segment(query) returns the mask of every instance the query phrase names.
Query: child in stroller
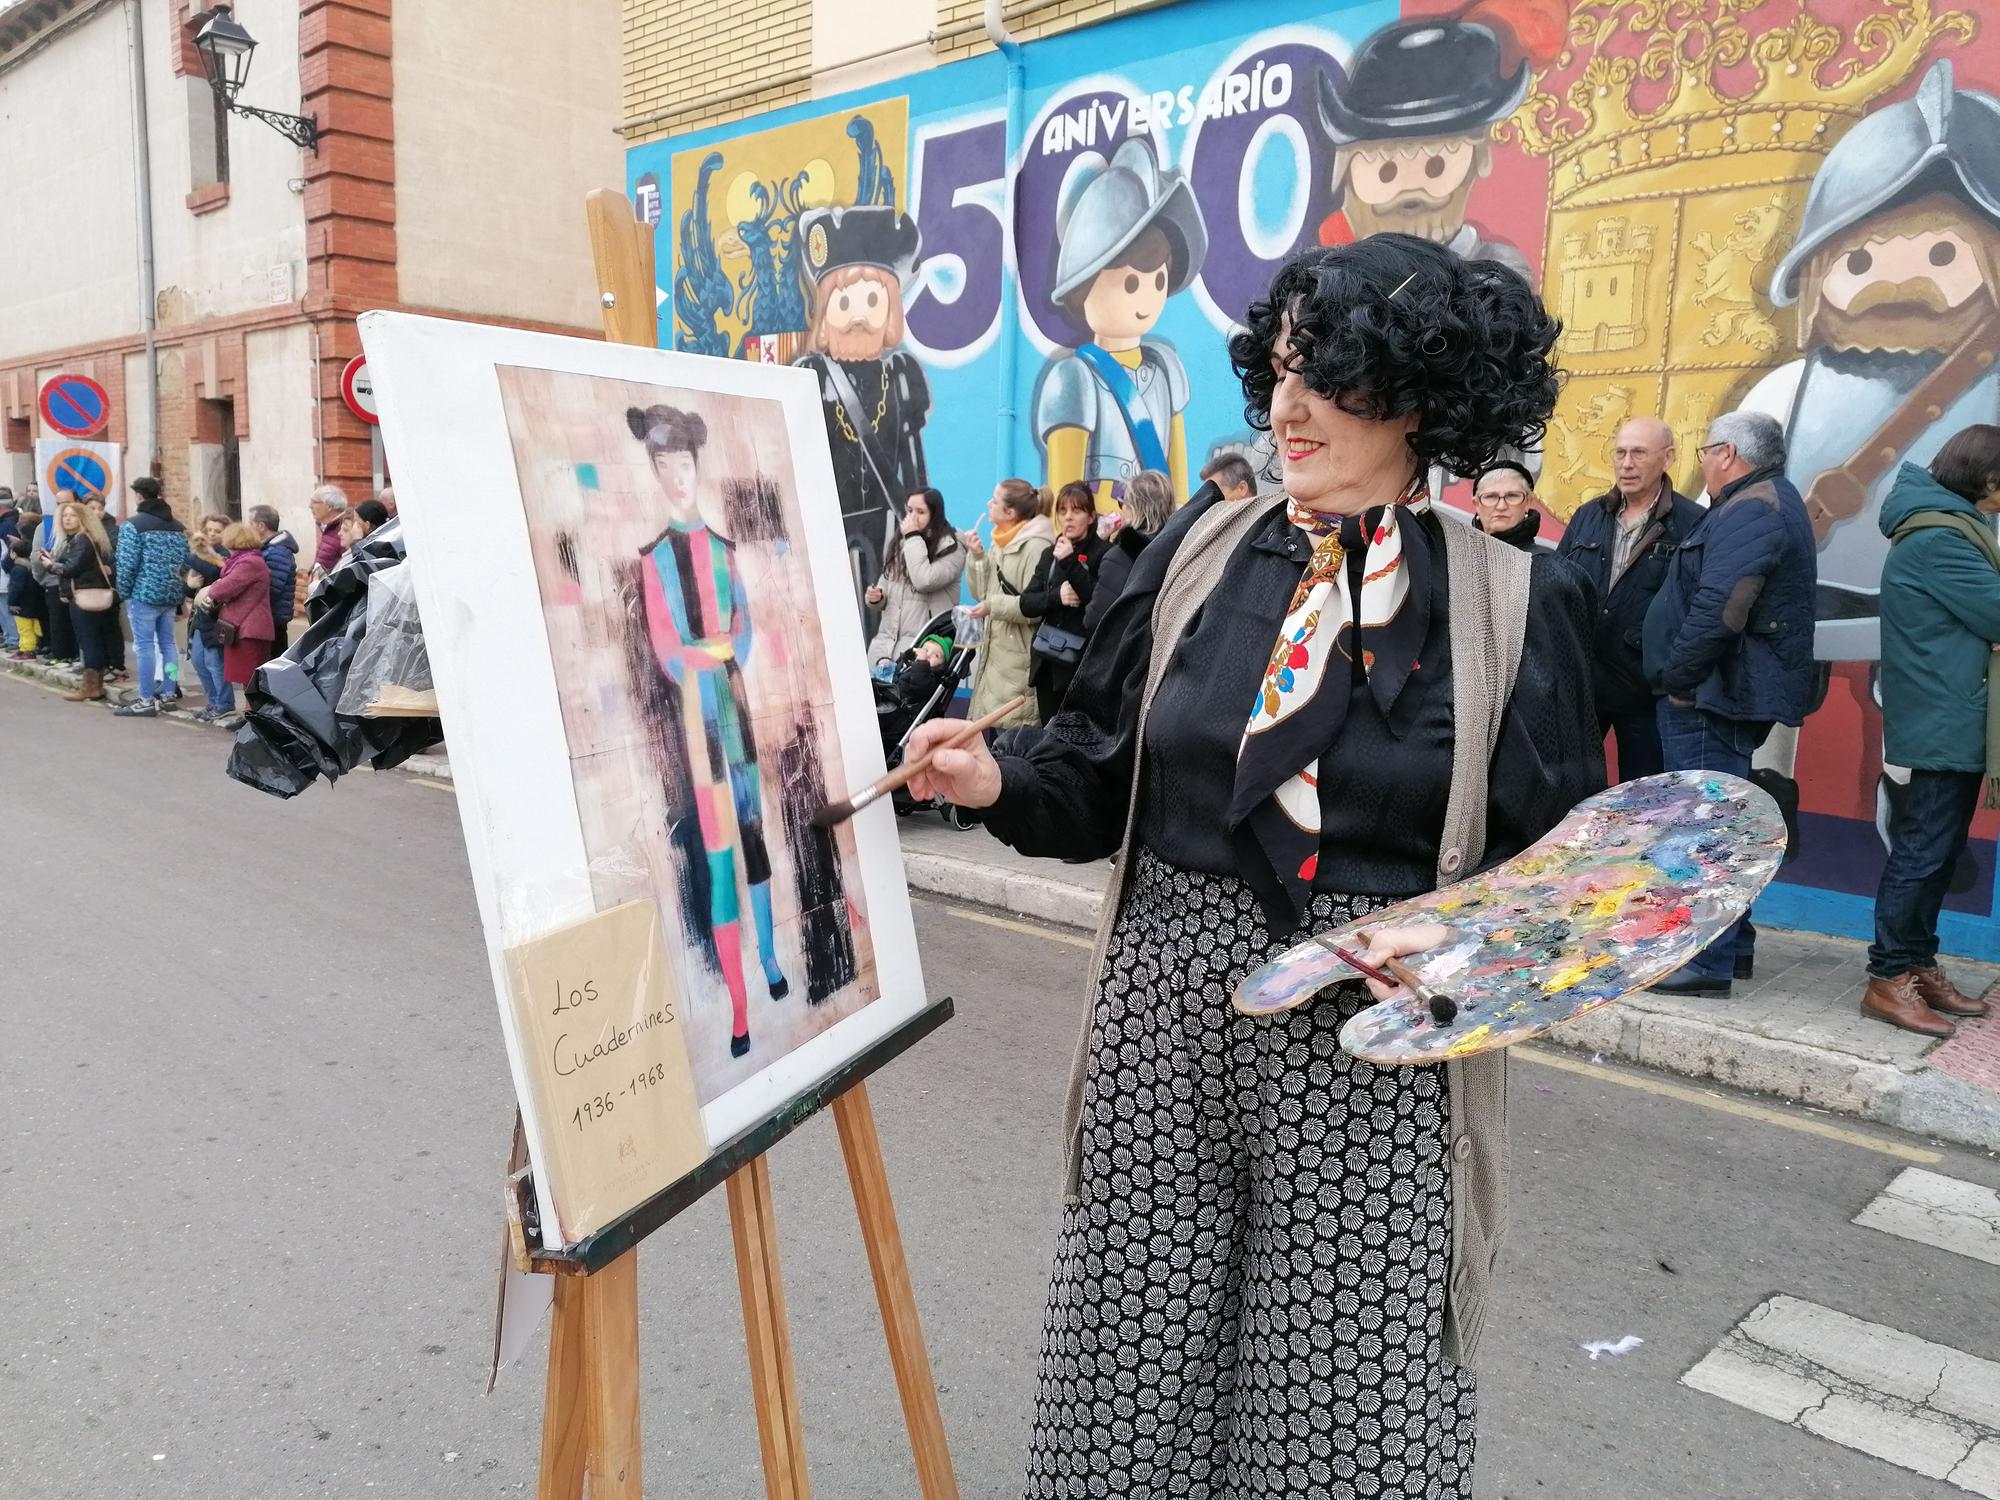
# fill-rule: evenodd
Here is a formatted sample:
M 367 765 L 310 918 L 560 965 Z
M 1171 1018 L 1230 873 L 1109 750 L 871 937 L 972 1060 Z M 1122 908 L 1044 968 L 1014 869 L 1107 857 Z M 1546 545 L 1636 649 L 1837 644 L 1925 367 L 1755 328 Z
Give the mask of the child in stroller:
M 957 692 L 969 679 L 977 654 L 976 646 L 958 643 L 956 611 L 944 611 L 929 621 L 913 646 L 897 658 L 887 681 L 878 675 L 873 682 L 877 715 L 887 767 L 893 769 L 902 762 L 907 743 L 916 726 L 947 713 Z M 973 827 L 972 818 L 940 801 L 918 803 L 900 788 L 892 796 L 899 816 L 927 809 L 939 810 L 954 827 Z

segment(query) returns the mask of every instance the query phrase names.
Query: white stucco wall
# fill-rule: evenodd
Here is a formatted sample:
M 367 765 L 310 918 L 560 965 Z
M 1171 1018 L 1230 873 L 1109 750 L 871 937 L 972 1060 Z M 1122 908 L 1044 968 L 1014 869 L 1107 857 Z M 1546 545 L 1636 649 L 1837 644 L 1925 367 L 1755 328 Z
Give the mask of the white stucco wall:
M 110 5 L 18 66 L 0 73 L 0 305 L 0 359 L 118 337 L 139 327 L 134 228 L 126 31 L 120 6 Z
M 935 58 L 927 38 L 938 22 L 936 0 L 816 0 L 812 8 L 812 94 L 818 99 L 892 78 L 929 66 Z M 896 48 L 877 58 L 870 55 Z
M 620 0 L 426 0 L 393 8 L 399 296 L 404 303 L 596 329 L 600 319 L 581 199 L 593 187 L 623 188 L 625 144 L 613 131 L 620 117 L 621 45 Z
M 149 136 L 153 172 L 156 262 L 163 323 L 220 317 L 293 300 L 304 291 L 305 232 L 303 202 L 289 183 L 304 176 L 306 155 L 262 122 L 232 116 L 228 124 L 231 165 L 229 202 L 214 211 L 196 216 L 185 205 L 191 187 L 189 106 L 208 107 L 199 89 L 172 75 L 166 4 L 145 3 Z M 234 15 L 259 42 L 241 102 L 291 114 L 300 110 L 296 0 L 236 0 Z
M 245 339 L 245 375 L 251 391 L 251 436 L 240 443 L 239 454 L 243 508 L 270 503 L 278 508 L 285 527 L 299 538 L 310 559 L 312 524 L 306 501 L 317 480 L 310 329 L 296 324 L 249 333 Z
M 113 3 L 0 75 L 0 292 L 0 358 L 138 335 L 141 325 L 128 43 L 123 5 Z M 156 265 L 163 323 L 224 316 L 295 298 L 303 289 L 304 231 L 302 203 L 287 184 L 303 174 L 303 154 L 263 124 L 236 118 L 230 122 L 231 190 L 227 205 L 198 217 L 185 206 L 190 187 L 189 100 L 206 101 L 171 69 L 168 5 L 150 0 L 142 5 Z M 298 110 L 297 7 L 282 0 L 241 0 L 236 15 L 260 42 L 244 99 L 265 108 Z
M 145 470 L 152 448 L 151 413 L 145 386 L 146 358 L 142 352 L 126 356 L 123 362 L 126 398 L 127 396 L 125 463 L 128 475 L 135 477 Z

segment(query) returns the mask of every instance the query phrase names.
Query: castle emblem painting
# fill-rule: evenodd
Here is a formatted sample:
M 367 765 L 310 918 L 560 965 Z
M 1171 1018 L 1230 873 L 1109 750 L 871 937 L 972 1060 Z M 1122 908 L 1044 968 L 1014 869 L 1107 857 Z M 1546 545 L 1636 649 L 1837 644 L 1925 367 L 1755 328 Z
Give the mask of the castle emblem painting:
M 369 314 L 363 325 L 414 554 L 423 558 L 419 594 L 473 872 L 500 994 L 507 995 L 503 954 L 568 924 L 639 901 L 656 910 L 708 1150 L 818 1081 L 925 1004 L 892 812 L 819 829 L 813 815 L 884 770 L 849 579 L 846 534 L 814 378 L 807 370 L 550 337 L 391 314 Z M 539 1065 L 502 1001 L 517 1086 Z M 562 1124 L 527 1119 L 531 1152 Z

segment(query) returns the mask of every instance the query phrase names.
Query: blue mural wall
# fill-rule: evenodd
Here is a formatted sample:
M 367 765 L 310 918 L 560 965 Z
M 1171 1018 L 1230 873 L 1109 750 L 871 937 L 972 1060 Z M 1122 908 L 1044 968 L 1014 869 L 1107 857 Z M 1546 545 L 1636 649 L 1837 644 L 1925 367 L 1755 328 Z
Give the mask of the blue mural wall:
M 1837 415 L 1798 398 L 1835 367 L 1860 379 L 1879 418 L 2000 304 L 2000 221 L 1970 181 L 2000 181 L 2000 34 L 1981 7 L 1928 0 L 1686 0 L 1664 30 L 1654 0 L 1411 0 L 1270 10 L 1223 0 L 1189 0 L 1024 46 L 1014 64 L 996 52 L 630 151 L 627 183 L 640 214 L 656 225 L 662 346 L 805 365 L 818 372 L 857 577 L 870 578 L 908 487 L 935 485 L 958 527 L 974 524 L 999 478 L 1086 482 L 1107 510 L 1139 467 L 1166 469 L 1184 494 L 1206 457 L 1252 440 L 1223 347 L 1229 326 L 1297 249 L 1400 228 L 1524 270 L 1565 322 L 1566 385 L 1545 449 L 1540 498 L 1553 524 L 1608 487 L 1611 438 L 1626 416 L 1659 415 L 1678 436 L 1680 488 L 1697 493 L 1693 454 L 1712 415 L 1746 405 L 1774 411 L 1791 432 L 1799 487 L 1856 460 Z M 1770 922 L 1865 937 L 1899 772 L 1883 763 L 1875 676 L 1881 477 L 1859 509 L 1822 526 L 1819 698 L 1803 730 L 1767 746 L 1766 763 L 1799 785 L 1803 837 L 1760 913 Z M 1993 813 L 1982 813 L 1941 927 L 1949 951 L 1999 960 Z M 1899 180 L 1898 144 L 1936 126 L 1954 141 L 1901 193 L 1839 213 L 1842 183 Z M 1899 456 L 1924 462 L 1956 424 L 2000 420 L 1999 377 L 1965 392 L 1944 418 L 1916 420 Z M 1917 303 L 1887 306 L 1915 278 Z

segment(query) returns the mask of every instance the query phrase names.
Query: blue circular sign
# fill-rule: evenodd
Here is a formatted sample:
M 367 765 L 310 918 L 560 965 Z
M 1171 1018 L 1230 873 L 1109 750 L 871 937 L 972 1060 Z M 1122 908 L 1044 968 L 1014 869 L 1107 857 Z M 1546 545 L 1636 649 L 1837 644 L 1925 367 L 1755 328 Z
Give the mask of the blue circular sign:
M 41 389 L 39 405 L 44 422 L 63 436 L 88 439 L 102 430 L 108 418 L 108 396 L 100 384 L 89 377 L 77 375 L 61 375 L 50 379 Z

